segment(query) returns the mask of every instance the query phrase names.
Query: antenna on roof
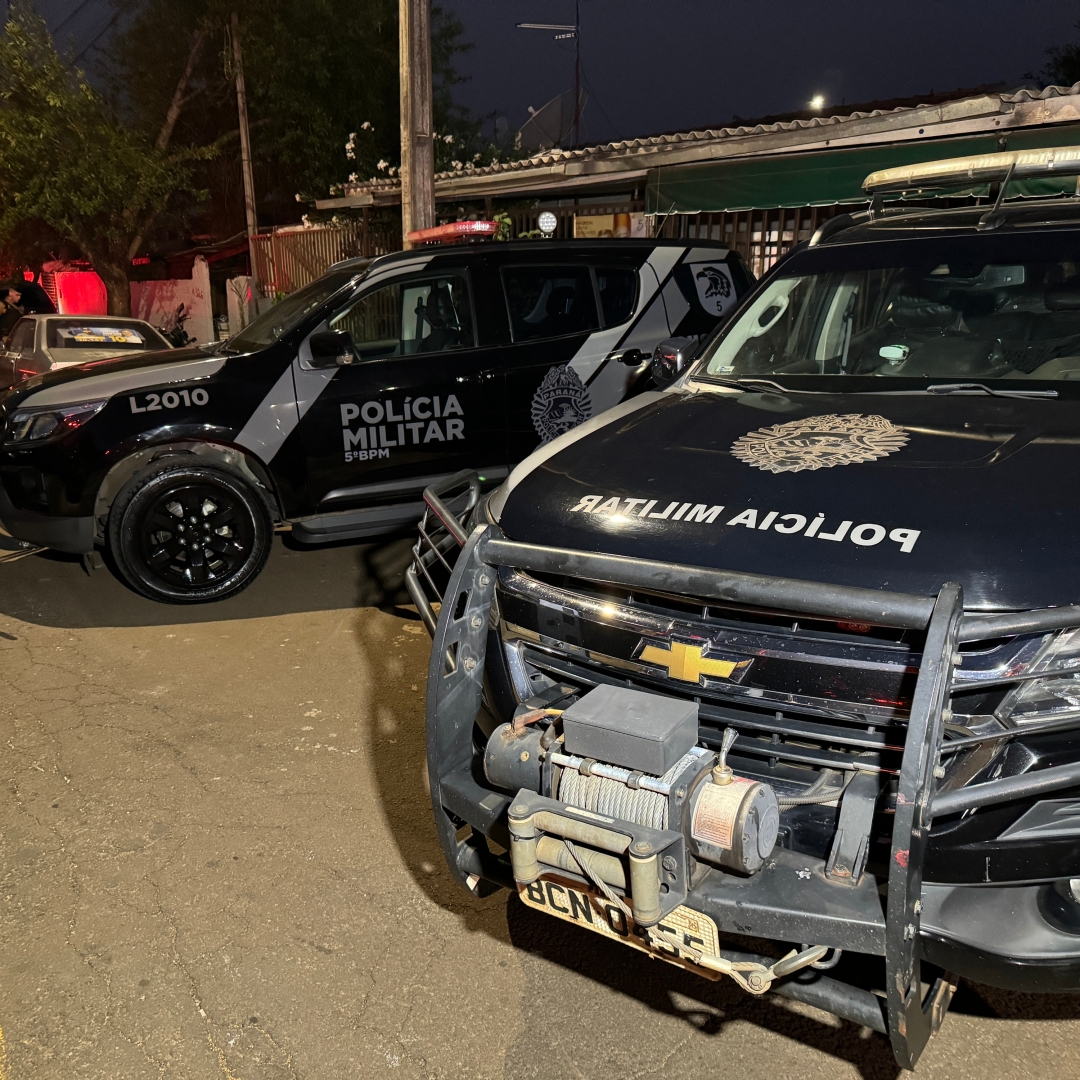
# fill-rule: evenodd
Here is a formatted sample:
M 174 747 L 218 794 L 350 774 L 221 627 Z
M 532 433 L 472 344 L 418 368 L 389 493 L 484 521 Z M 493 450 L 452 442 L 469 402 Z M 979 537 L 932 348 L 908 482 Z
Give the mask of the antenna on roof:
M 574 110 L 571 127 L 572 133 L 571 149 L 577 149 L 580 144 L 580 118 L 582 109 L 581 94 L 580 35 L 580 0 L 575 0 L 575 24 L 533 23 L 528 22 L 516 23 L 517 27 L 523 29 L 555 31 L 554 41 L 572 39 L 575 43 L 575 72 L 573 98 Z

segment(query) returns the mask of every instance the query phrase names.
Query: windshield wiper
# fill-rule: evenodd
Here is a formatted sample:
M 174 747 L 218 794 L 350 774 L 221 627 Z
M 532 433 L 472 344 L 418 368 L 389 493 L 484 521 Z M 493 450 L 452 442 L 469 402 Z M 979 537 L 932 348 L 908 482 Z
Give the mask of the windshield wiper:
M 1055 398 L 1059 396 L 1057 390 L 1026 390 L 1022 389 L 996 390 L 980 383 L 952 383 L 950 384 L 936 384 L 926 387 L 925 392 L 929 394 L 941 395 L 964 394 L 986 394 L 992 396 L 1016 398 Z
M 822 391 L 788 388 L 772 380 L 761 378 L 751 378 L 725 379 L 710 375 L 703 375 L 701 379 L 735 389 L 744 390 L 759 390 L 777 392 L 785 394 L 795 393 L 810 394 L 818 394 L 827 393 L 827 391 Z

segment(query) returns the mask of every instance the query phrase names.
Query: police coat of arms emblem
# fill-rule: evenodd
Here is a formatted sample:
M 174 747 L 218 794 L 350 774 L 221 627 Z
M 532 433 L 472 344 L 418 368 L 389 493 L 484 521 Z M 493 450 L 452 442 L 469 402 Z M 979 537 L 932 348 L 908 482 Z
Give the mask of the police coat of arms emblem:
M 547 443 L 575 427 L 592 416 L 593 409 L 589 392 L 576 373 L 565 364 L 549 370 L 534 396 L 531 408 L 532 423 L 543 443 Z
M 910 439 L 906 432 L 882 416 L 857 414 L 830 414 L 806 418 L 759 429 L 741 436 L 730 448 L 733 456 L 754 467 L 777 474 L 874 461 L 900 450 Z

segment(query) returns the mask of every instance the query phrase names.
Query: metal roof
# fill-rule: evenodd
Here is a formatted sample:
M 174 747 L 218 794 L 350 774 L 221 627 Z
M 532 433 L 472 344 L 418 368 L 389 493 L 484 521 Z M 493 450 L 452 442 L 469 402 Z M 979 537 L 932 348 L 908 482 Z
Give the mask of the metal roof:
M 822 149 L 1000 130 L 1080 120 L 1080 82 L 1070 87 L 1051 86 L 1040 91 L 1024 88 L 1008 93 L 980 93 L 947 101 L 864 110 L 828 116 L 806 117 L 669 134 L 614 142 L 574 150 L 548 149 L 524 159 L 478 167 L 470 164 L 434 176 L 437 200 L 531 193 L 643 181 L 649 169 L 749 155 L 795 153 Z M 317 201 L 318 209 L 399 203 L 400 179 L 379 178 L 346 186 L 344 197 Z

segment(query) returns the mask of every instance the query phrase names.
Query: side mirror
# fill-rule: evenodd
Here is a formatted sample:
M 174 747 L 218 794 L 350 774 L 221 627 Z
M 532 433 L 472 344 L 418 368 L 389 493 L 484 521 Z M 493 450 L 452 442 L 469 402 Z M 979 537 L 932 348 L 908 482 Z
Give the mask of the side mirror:
M 344 330 L 333 330 L 313 334 L 309 340 L 312 366 L 316 368 L 327 368 L 352 365 L 358 361 L 354 344 L 349 332 Z
M 628 366 L 638 366 L 646 361 L 650 358 L 639 349 L 631 348 L 615 355 L 611 357 Z
M 655 386 L 662 388 L 672 384 L 685 371 L 695 354 L 698 339 L 689 337 L 667 339 L 659 343 L 654 350 L 650 371 Z

